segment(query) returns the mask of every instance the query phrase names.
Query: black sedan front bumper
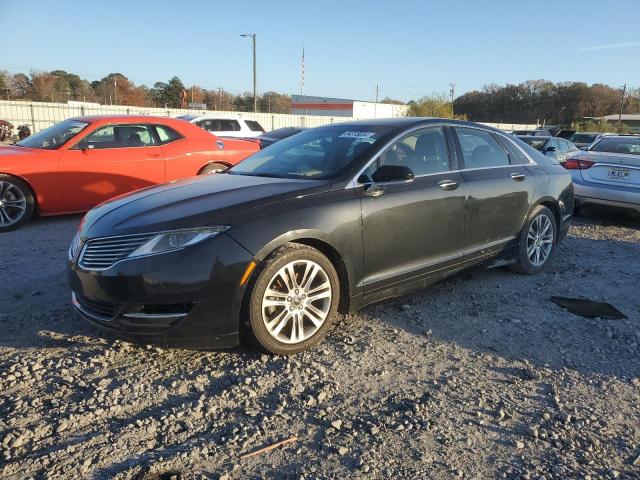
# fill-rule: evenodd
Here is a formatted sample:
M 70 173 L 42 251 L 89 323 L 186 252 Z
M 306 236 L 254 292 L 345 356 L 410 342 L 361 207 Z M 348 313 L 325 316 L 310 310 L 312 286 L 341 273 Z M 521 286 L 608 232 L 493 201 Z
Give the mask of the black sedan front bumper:
M 86 319 L 99 328 L 121 338 L 168 347 L 195 348 L 226 348 L 238 345 L 239 319 L 245 287 L 241 281 L 248 266 L 253 260 L 252 255 L 223 232 L 216 237 L 178 251 L 120 261 L 106 270 L 86 270 L 79 266 L 76 259 L 71 260 L 69 266 L 69 279 L 74 307 Z

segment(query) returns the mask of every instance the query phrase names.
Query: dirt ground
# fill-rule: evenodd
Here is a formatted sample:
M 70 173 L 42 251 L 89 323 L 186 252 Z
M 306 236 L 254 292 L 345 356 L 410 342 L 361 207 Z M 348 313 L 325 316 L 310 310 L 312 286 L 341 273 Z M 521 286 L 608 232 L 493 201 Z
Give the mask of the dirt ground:
M 0 477 L 4 479 L 43 478 L 189 479 L 328 478 L 490 478 L 557 479 L 640 478 L 640 219 L 607 211 L 586 211 L 577 221 L 545 274 L 525 277 L 503 269 L 469 271 L 423 291 L 368 307 L 356 315 L 345 318 L 316 350 L 288 358 L 269 356 L 250 345 L 222 352 L 167 350 L 112 341 L 92 329 L 72 311 L 65 275 L 66 250 L 81 217 L 76 216 L 37 220 L 22 229 L 0 236 Z M 572 314 L 550 302 L 552 294 L 609 301 L 629 317 L 625 320 L 586 319 Z M 240 455 L 296 435 L 298 439 L 285 446 L 241 461 Z

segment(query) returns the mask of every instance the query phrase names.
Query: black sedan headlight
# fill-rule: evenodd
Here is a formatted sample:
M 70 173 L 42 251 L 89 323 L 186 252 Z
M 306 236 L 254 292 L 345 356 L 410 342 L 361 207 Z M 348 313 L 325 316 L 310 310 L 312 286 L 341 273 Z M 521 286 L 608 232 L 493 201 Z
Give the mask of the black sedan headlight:
M 228 227 L 213 227 L 183 230 L 169 231 L 156 234 L 127 256 L 132 258 L 169 252 L 187 247 L 198 243 L 215 236 L 228 229 Z

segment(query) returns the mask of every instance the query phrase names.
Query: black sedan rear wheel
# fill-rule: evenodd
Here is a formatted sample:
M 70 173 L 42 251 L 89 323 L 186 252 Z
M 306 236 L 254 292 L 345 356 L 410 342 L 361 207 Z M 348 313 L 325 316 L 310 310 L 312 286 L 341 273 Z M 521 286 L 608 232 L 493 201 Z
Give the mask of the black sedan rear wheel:
M 530 215 L 521 233 L 517 262 L 512 268 L 521 273 L 534 274 L 544 270 L 555 249 L 557 241 L 557 225 L 553 212 L 547 207 L 539 205 L 533 211 Z
M 333 323 L 339 301 L 339 278 L 333 265 L 324 255 L 315 249 L 303 245 L 291 244 L 277 250 L 265 261 L 252 289 L 249 310 L 251 327 L 254 335 L 263 348 L 275 354 L 287 355 L 311 348 L 321 341 L 330 329 Z
M 13 230 L 25 223 L 31 218 L 35 207 L 34 197 L 28 185 L 20 179 L 9 175 L 0 174 L 0 232 Z

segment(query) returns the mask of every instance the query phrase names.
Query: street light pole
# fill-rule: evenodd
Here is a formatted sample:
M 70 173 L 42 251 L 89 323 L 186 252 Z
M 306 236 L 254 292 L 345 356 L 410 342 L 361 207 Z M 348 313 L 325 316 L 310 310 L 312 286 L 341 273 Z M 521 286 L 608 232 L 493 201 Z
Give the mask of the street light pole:
M 623 113 L 625 96 L 626 90 L 626 84 L 624 84 L 622 92 L 622 94 L 620 106 L 620 110 L 617 123 L 617 133 L 620 133 L 621 125 L 621 118 Z
M 253 94 L 254 112 L 257 112 L 257 84 L 256 61 L 256 34 L 254 33 L 252 34 L 241 34 L 242 37 L 251 37 L 253 46 Z

